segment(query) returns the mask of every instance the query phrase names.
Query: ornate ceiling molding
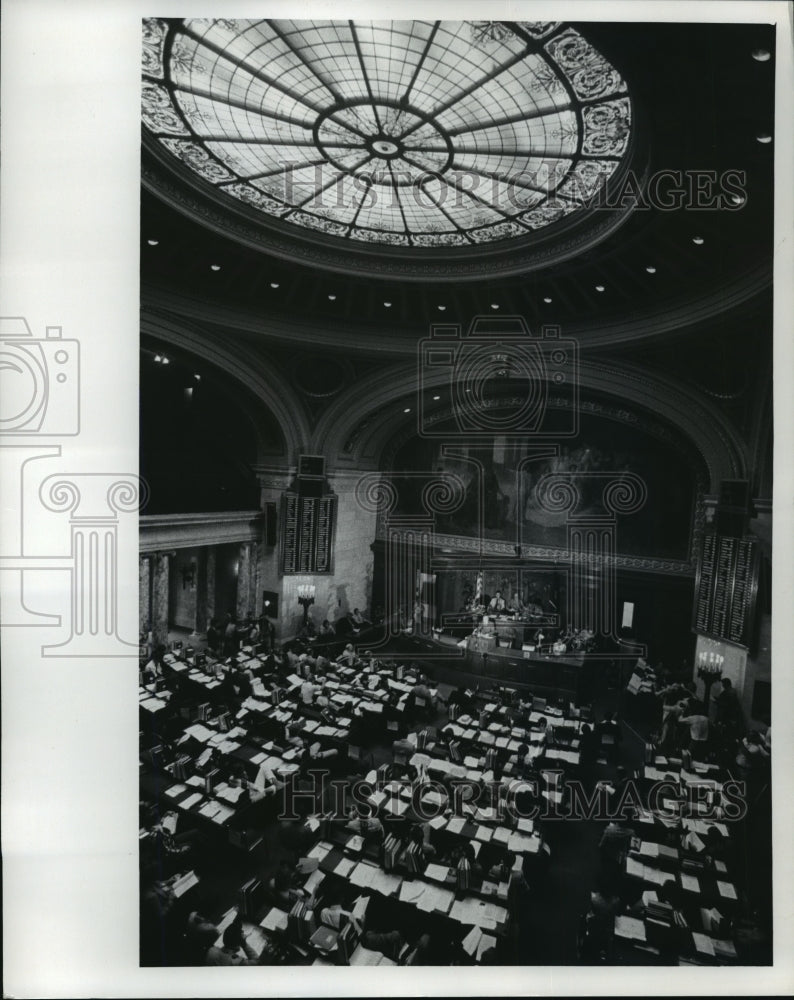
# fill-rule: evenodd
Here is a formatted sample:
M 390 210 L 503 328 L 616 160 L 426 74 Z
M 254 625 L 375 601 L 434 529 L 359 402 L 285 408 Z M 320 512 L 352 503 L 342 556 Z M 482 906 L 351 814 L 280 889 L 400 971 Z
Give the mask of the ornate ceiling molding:
M 239 511 L 236 512 L 157 515 L 140 516 L 139 521 L 139 553 L 150 554 L 165 549 L 174 549 L 209 546 L 235 542 L 257 541 L 261 534 L 260 511 Z
M 234 306 L 196 300 L 189 296 L 144 284 L 141 289 L 142 299 L 151 308 L 191 318 L 204 323 L 294 345 L 298 344 L 377 356 L 400 357 L 415 356 L 419 339 L 426 336 L 428 327 L 437 317 L 428 317 L 427 328 L 390 326 L 387 331 L 357 320 L 341 321 L 305 319 L 293 313 L 288 316 L 269 314 L 263 323 L 262 313 Z M 683 333 L 726 314 L 736 315 L 737 311 L 752 305 L 752 300 L 772 287 L 772 264 L 761 262 L 725 287 L 701 296 L 686 300 L 666 310 L 650 306 L 644 311 L 633 309 L 629 318 L 564 322 L 564 335 L 580 339 L 583 346 L 601 349 L 658 340 Z

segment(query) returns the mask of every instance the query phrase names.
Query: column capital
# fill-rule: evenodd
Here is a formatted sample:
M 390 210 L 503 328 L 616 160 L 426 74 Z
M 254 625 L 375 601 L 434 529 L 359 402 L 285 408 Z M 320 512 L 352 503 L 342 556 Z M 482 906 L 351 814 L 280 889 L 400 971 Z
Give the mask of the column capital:
M 111 473 L 59 473 L 47 477 L 40 486 L 39 495 L 45 508 L 54 512 L 69 512 L 72 521 L 117 521 L 119 513 L 128 513 L 140 509 L 148 498 L 148 488 L 144 480 L 133 474 Z

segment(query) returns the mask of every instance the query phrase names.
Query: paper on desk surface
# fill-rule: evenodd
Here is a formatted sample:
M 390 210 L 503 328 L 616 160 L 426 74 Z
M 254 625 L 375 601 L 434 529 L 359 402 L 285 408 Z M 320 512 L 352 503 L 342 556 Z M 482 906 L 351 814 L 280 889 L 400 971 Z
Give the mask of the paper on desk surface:
M 637 918 L 627 915 L 619 915 L 615 917 L 615 934 L 624 938 L 642 941 L 646 941 L 646 931 L 644 922 Z
M 726 898 L 736 900 L 738 897 L 734 886 L 730 883 L 718 880 L 717 884 L 720 895 Z
M 275 931 L 286 931 L 288 926 L 288 914 L 274 906 L 265 916 L 259 925 L 266 930 Z

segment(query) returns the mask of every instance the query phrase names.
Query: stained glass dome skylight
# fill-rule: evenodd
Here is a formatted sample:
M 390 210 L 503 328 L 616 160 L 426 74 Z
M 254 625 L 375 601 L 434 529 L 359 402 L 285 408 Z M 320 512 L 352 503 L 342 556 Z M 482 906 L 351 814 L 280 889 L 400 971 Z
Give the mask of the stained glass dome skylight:
M 278 231 L 302 232 L 304 239 L 420 257 L 432 248 L 481 252 L 486 245 L 523 243 L 563 221 L 574 221 L 626 160 L 632 140 L 632 105 L 622 75 L 572 26 L 557 22 L 336 21 L 149 19 L 144 22 L 142 108 L 146 139 L 160 161 L 179 172 L 189 171 L 205 193 Z

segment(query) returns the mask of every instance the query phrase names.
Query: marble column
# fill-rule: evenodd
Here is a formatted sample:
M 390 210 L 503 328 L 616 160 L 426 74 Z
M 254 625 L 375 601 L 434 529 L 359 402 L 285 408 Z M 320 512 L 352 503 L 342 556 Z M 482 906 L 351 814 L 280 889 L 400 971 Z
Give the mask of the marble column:
M 251 543 L 242 543 L 240 546 L 238 563 L 237 584 L 236 615 L 238 620 L 248 617 L 250 600 L 251 562 L 252 550 Z
M 168 639 L 169 623 L 169 599 L 170 553 L 159 553 L 154 556 L 154 568 L 152 590 L 152 622 L 151 627 L 154 646 L 165 645 Z
M 206 633 L 208 625 L 207 598 L 207 549 L 203 548 L 199 550 L 196 562 L 196 579 L 195 583 L 196 591 L 195 614 L 193 634 L 195 636 Z
M 139 558 L 139 630 L 144 639 L 150 630 L 151 616 L 151 556 L 142 554 Z
M 206 554 L 205 579 L 206 583 L 206 618 L 208 626 L 215 616 L 216 612 L 215 605 L 216 571 L 216 550 L 214 546 L 208 546 Z

